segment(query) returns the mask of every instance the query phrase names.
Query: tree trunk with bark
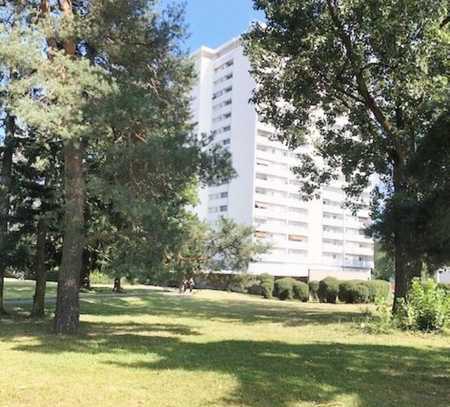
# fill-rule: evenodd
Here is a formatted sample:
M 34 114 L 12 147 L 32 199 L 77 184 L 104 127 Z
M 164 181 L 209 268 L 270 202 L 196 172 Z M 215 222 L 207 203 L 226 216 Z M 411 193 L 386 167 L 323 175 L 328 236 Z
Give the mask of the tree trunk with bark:
M 75 334 L 79 327 L 79 316 L 80 312 L 79 297 L 79 288 L 84 242 L 84 216 L 85 186 L 83 166 L 83 154 L 80 142 L 76 143 L 72 140 L 66 140 L 64 144 L 64 163 L 65 197 L 64 240 L 62 261 L 58 281 L 58 288 L 55 321 L 55 333 L 60 334 Z
M 45 314 L 45 298 L 47 274 L 47 267 L 46 263 L 47 255 L 47 249 L 46 244 L 48 228 L 48 221 L 43 217 L 38 221 L 37 242 L 35 268 L 36 278 L 35 293 L 33 299 L 33 305 L 31 313 L 31 316 L 35 318 L 42 318 Z
M 10 194 L 13 154 L 14 152 L 13 139 L 15 132 L 15 117 L 7 113 L 5 130 L 4 149 L 1 166 L 0 177 L 0 250 L 3 250 L 6 245 L 8 237 L 8 222 L 10 199 Z M 4 283 L 6 268 L 6 264 L 0 260 L 0 314 L 6 314 L 6 311 L 4 307 Z
M 412 281 L 413 277 L 420 277 L 421 271 L 421 259 L 413 257 L 410 249 L 414 240 L 414 231 L 410 229 L 408 225 L 404 225 L 401 216 L 396 223 L 396 228 L 394 236 L 394 244 L 395 286 L 393 308 L 393 313 L 398 312 L 399 300 L 406 297 Z M 406 194 L 408 191 L 408 182 L 404 173 L 402 160 L 394 163 L 393 176 L 394 189 L 396 194 Z

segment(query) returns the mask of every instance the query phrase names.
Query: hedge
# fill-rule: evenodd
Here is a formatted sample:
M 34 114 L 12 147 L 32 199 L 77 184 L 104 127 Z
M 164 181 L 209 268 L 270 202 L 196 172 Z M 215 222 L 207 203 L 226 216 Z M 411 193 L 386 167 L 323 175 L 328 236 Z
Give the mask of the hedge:
M 308 284 L 296 280 L 293 286 L 293 292 L 294 298 L 295 298 L 303 302 L 308 302 L 309 298 L 309 288 Z
M 336 303 L 338 293 L 338 289 L 339 283 L 337 279 L 333 277 L 327 277 L 320 281 L 319 284 L 318 295 L 320 302 Z
M 316 301 L 319 299 L 318 294 L 319 285 L 319 281 L 309 281 L 308 283 L 311 299 Z
M 262 292 L 262 296 L 267 299 L 268 299 L 272 298 L 274 289 L 274 277 L 271 275 L 267 274 L 263 274 L 257 277 L 260 282 L 260 284 Z
M 275 287 L 274 292 L 276 297 L 277 297 L 281 300 L 286 300 L 293 299 L 294 297 L 294 286 L 297 282 L 295 279 L 291 278 L 283 278 L 275 280 Z

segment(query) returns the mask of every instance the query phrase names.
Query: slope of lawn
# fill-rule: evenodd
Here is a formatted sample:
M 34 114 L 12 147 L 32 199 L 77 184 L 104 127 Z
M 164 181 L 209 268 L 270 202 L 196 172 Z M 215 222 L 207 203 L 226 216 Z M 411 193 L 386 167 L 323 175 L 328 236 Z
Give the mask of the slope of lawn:
M 74 338 L 51 336 L 51 321 L 35 322 L 27 319 L 22 309 L 17 309 L 14 318 L 0 320 L 0 406 L 128 406 L 182 407 L 205 406 L 293 407 L 298 406 L 381 406 L 448 407 L 450 399 L 450 339 L 448 335 L 414 335 L 402 333 L 391 335 L 366 335 L 358 330 L 355 321 L 363 315 L 360 306 L 316 304 L 272 301 L 242 295 L 208 291 L 196 292 L 193 297 L 153 291 L 149 295 L 129 298 L 84 298 L 82 304 L 82 333 Z

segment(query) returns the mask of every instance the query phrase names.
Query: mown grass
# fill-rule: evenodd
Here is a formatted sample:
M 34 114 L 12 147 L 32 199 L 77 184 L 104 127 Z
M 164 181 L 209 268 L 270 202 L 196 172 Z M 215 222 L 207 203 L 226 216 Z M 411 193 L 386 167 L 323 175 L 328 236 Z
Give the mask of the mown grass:
M 448 407 L 450 398 L 450 343 L 448 335 L 416 335 L 401 333 L 390 335 L 366 335 L 356 328 L 355 320 L 362 316 L 360 306 L 269 301 L 237 294 L 203 291 L 191 297 L 159 292 L 145 296 L 129 298 L 84 298 L 82 304 L 82 327 L 80 335 L 74 338 L 56 337 L 51 334 L 51 321 L 31 321 L 21 314 L 28 307 L 17 309 L 14 317 L 0 322 L 0 406 L 184 406 L 240 406 L 263 407 L 324 406 L 418 406 Z
M 33 298 L 35 286 L 35 281 L 25 280 L 5 279 L 5 300 L 30 300 Z M 92 290 L 81 292 L 81 296 L 84 297 L 97 294 L 112 294 L 112 285 L 102 284 L 97 284 L 92 286 Z M 124 285 L 124 294 L 131 295 L 145 295 L 148 291 L 148 287 L 140 285 Z M 56 297 L 56 291 L 57 283 L 51 282 L 47 282 L 46 295 L 49 298 Z

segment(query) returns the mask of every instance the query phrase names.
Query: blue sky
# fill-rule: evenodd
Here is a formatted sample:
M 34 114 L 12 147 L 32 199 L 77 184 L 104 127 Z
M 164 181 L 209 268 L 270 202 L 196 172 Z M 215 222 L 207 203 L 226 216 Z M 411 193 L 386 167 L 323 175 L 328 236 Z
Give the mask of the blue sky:
M 263 14 L 256 12 L 253 8 L 253 0 L 186 0 L 186 18 L 191 35 L 186 44 L 189 51 L 196 51 L 202 44 L 213 48 L 239 35 L 247 29 L 251 21 L 263 19 Z M 163 0 L 163 4 L 171 1 Z

